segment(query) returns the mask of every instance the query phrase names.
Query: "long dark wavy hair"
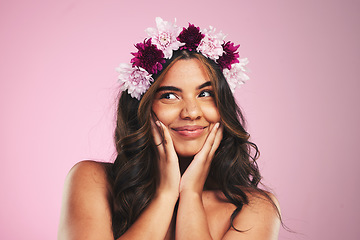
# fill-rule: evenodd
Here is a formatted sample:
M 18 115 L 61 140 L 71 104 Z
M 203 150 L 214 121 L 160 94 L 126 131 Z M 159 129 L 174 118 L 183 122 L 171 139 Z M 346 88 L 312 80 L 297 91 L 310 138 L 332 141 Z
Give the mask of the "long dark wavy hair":
M 196 59 L 201 62 L 208 75 L 213 86 L 216 105 L 218 109 L 223 127 L 223 138 L 216 152 L 212 161 L 207 182 L 217 183 L 210 188 L 222 191 L 230 203 L 234 204 L 236 208 L 230 218 L 232 228 L 234 218 L 241 210 L 244 204 L 249 204 L 248 194 L 253 193 L 262 196 L 272 204 L 280 217 L 278 209 L 267 193 L 258 187 L 261 177 L 256 161 L 259 155 L 258 147 L 248 140 L 250 136 L 246 131 L 244 117 L 236 103 L 228 84 L 219 66 L 213 61 L 198 53 L 185 50 L 175 51 L 172 58 L 165 63 L 163 71 L 154 77 L 155 81 L 149 89 L 142 97 L 140 101 L 125 93 L 119 98 L 115 136 L 116 149 L 118 154 L 113 164 L 108 168 L 108 175 L 111 188 L 109 199 L 112 213 L 112 227 L 115 240 L 126 232 L 149 204 L 153 198 L 156 190 L 159 170 L 157 162 L 158 154 L 151 132 L 151 115 L 152 101 L 158 87 L 167 71 L 177 60 Z

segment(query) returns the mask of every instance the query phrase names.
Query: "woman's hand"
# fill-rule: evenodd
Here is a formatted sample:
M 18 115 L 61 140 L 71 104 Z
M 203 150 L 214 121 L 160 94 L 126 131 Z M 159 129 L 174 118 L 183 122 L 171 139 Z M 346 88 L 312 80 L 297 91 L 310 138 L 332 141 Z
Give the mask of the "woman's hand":
M 165 192 L 179 195 L 183 191 L 188 191 L 195 192 L 201 195 L 206 180 L 208 175 L 212 159 L 222 139 L 222 132 L 223 130 L 219 123 L 214 124 L 201 150 L 197 153 L 185 172 L 181 178 L 178 159 L 168 128 L 161 122 L 152 120 L 152 131 L 155 143 L 158 147 L 159 157 L 159 165 L 160 177 L 158 189 L 158 192 L 164 193 Z
M 182 176 L 180 184 L 180 197 L 177 214 L 176 225 L 176 239 L 212 239 L 206 214 L 202 199 L 202 194 L 205 182 L 207 178 L 212 160 L 216 150 L 221 142 L 223 129 L 219 127 L 220 123 L 215 123 L 206 139 L 204 144 L 200 151 L 195 155 L 192 161 Z
M 153 137 L 159 153 L 159 157 L 158 161 L 160 178 L 158 188 L 156 193 L 167 193 L 174 194 L 177 198 L 179 195 L 179 190 L 180 180 L 181 176 L 179 167 L 178 158 L 174 147 L 173 142 L 168 129 L 164 124 L 157 120 L 155 123 L 153 119 L 151 120 Z
M 183 192 L 192 192 L 197 193 L 200 197 L 202 194 L 204 185 L 207 178 L 212 160 L 215 153 L 222 139 L 223 128 L 220 127 L 220 123 L 216 123 L 211 130 L 201 150 L 195 155 L 193 160 L 184 173 L 181 178 L 180 187 L 180 194 Z

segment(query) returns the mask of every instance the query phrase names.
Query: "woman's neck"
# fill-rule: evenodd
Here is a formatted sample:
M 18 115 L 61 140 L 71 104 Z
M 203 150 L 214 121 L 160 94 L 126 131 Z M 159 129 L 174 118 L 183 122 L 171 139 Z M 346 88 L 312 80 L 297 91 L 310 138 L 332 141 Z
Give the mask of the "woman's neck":
M 182 176 L 183 174 L 191 163 L 194 157 L 195 156 L 186 157 L 178 156 L 179 162 L 180 172 Z M 219 189 L 219 187 L 216 183 L 212 178 L 208 176 L 208 177 L 205 184 L 204 189 L 205 190 L 215 190 Z
M 194 157 L 195 156 L 186 157 L 178 156 L 179 162 L 180 172 L 182 176 L 183 174 L 192 161 Z

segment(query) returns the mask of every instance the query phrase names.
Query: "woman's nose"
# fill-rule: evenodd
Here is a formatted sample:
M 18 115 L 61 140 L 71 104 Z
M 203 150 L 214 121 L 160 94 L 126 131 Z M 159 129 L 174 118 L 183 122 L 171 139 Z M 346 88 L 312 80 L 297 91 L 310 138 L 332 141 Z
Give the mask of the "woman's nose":
M 188 100 L 184 101 L 184 104 L 180 114 L 180 116 L 182 119 L 195 120 L 201 118 L 202 114 L 201 108 L 200 107 L 196 100 L 195 99 L 193 100 Z

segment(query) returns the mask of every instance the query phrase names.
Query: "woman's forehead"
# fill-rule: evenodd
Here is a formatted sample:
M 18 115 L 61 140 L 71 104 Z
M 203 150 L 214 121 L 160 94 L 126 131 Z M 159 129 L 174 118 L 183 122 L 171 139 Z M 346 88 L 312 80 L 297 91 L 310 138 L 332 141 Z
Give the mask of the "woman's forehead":
M 159 86 L 172 85 L 181 87 L 182 86 L 190 85 L 197 86 L 209 81 L 209 77 L 200 61 L 196 59 L 181 59 L 176 62 L 167 72 L 161 82 Z

